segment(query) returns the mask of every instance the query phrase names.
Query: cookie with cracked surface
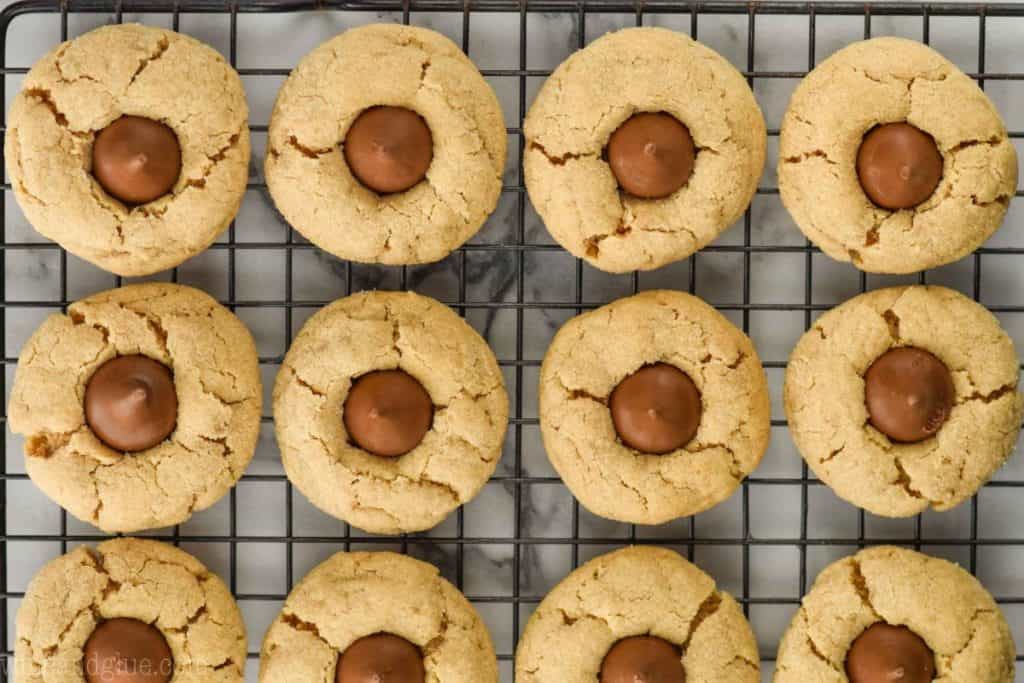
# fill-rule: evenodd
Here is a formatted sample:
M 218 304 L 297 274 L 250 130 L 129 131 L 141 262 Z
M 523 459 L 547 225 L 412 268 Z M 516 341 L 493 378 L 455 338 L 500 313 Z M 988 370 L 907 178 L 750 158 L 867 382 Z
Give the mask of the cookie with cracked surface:
M 953 262 L 971 253 L 999 228 L 1017 185 L 1017 156 L 1002 119 L 989 99 L 968 76 L 932 48 L 911 40 L 887 37 L 855 43 L 827 58 L 804 79 L 794 93 L 781 126 L 778 178 L 782 201 L 806 236 L 834 259 L 852 263 L 865 272 L 910 273 Z M 896 131 L 882 149 L 892 156 L 878 156 L 878 142 L 868 134 Z M 893 126 L 897 124 L 915 134 L 919 143 Z M 942 176 L 933 175 L 929 167 L 934 162 Z
M 66 314 L 53 314 L 42 323 L 21 351 L 9 405 L 9 424 L 13 432 L 25 436 L 26 471 L 37 486 L 75 517 L 108 532 L 131 532 L 179 524 L 218 501 L 240 478 L 253 455 L 259 434 L 262 393 L 257 353 L 250 333 L 239 319 L 202 291 L 176 284 L 152 283 L 109 290 L 71 304 Z
M 94 549 L 83 546 L 46 564 L 32 580 L 16 616 L 15 683 L 54 683 L 108 681 L 128 663 L 135 671 L 162 674 L 172 671 L 174 683 L 242 683 L 247 651 L 246 629 L 240 611 L 224 582 L 190 554 L 162 542 L 122 537 L 102 543 Z M 173 680 L 155 675 L 144 680 Z M 152 659 L 152 651 L 163 653 Z
M 865 550 L 832 564 L 821 572 L 783 637 L 778 654 L 774 683 L 846 683 L 851 680 L 890 680 L 989 683 L 1010 683 L 1014 680 L 1015 646 L 1009 628 L 994 599 L 974 577 L 954 563 L 902 548 L 883 546 Z M 871 648 L 870 637 L 877 630 L 895 632 L 903 646 L 876 649 L 873 665 L 878 677 L 858 679 L 854 667 L 869 659 L 853 651 L 855 641 L 860 649 Z M 910 664 L 929 659 L 932 654 L 934 676 L 914 677 Z M 907 636 L 913 634 L 916 646 L 908 647 Z M 904 675 L 897 675 L 898 668 L 904 668 Z
M 402 662 L 422 671 L 419 680 L 453 683 L 498 683 L 497 659 L 488 631 L 470 602 L 430 564 L 391 552 L 339 552 L 312 570 L 292 591 L 264 639 L 261 651 L 259 683 L 333 683 L 337 681 L 391 680 L 373 668 L 385 646 L 402 653 Z M 338 674 L 339 662 L 355 657 L 356 663 L 345 661 L 346 671 L 362 672 L 362 678 Z M 391 655 L 392 665 L 399 660 Z
M 610 519 L 639 524 L 659 524 L 708 509 L 727 498 L 757 466 L 766 450 L 770 431 L 770 410 L 766 375 L 751 340 L 712 307 L 690 294 L 661 290 L 640 293 L 571 319 L 556 335 L 544 359 L 540 373 L 539 416 L 544 444 L 551 463 L 580 502 L 591 512 Z M 619 396 L 649 371 L 656 373 L 651 385 L 641 387 L 620 411 Z M 679 410 L 681 402 L 696 401 L 692 409 Z M 675 377 L 686 378 L 696 391 L 676 381 Z
M 5 145 L 6 165 L 18 203 L 35 229 L 72 253 L 108 271 L 125 276 L 142 276 L 170 268 L 205 250 L 228 225 L 238 211 L 246 188 L 250 150 L 247 102 L 239 76 L 218 52 L 193 38 L 164 29 L 132 25 L 103 26 L 59 46 L 33 66 L 10 110 Z
M 475 234 L 498 205 L 507 153 L 507 134 L 498 98 L 471 61 L 451 40 L 432 30 L 409 26 L 377 24 L 351 29 L 328 41 L 304 57 L 279 92 L 270 122 L 265 174 L 274 203 L 291 225 L 319 247 L 343 259 L 395 265 L 438 262 Z
M 338 300 L 310 318 L 295 339 L 278 374 L 274 391 L 274 410 L 277 438 L 288 478 L 321 510 L 369 532 L 387 534 L 427 530 L 440 522 L 451 512 L 474 497 L 492 474 L 501 455 L 508 419 L 508 398 L 498 363 L 484 340 L 455 312 L 433 299 L 410 292 L 364 292 Z M 413 401 L 421 393 L 427 401 L 426 422 L 420 424 L 421 410 Z M 384 379 L 376 389 L 367 386 L 367 378 Z M 393 442 L 402 442 L 402 448 L 384 449 Z M 398 439 L 389 431 L 404 430 Z M 402 379 L 396 386 L 388 376 Z
M 524 171 L 530 198 L 554 238 L 570 253 L 607 272 L 653 269 L 687 257 L 705 246 L 740 217 L 752 199 L 763 170 L 766 150 L 766 123 L 747 82 L 730 63 L 714 51 L 687 36 L 661 28 L 630 28 L 603 36 L 562 63 L 542 87 L 524 122 L 526 144 Z M 639 126 L 652 113 L 677 124 L 644 131 Z M 609 143 L 618 131 L 632 139 L 623 144 L 623 159 Z M 682 135 L 672 133 L 672 128 L 684 128 Z
M 643 546 L 623 549 L 595 558 L 566 577 L 546 596 L 528 622 L 516 652 L 516 680 L 525 683 L 592 683 L 598 679 L 605 681 L 661 680 L 714 681 L 746 683 L 760 682 L 758 649 L 754 635 L 737 602 L 728 594 L 717 589 L 713 579 L 677 553 L 667 549 Z M 654 663 L 648 647 L 636 648 L 630 657 L 613 657 L 609 654 L 635 643 L 645 645 L 641 640 L 656 642 L 662 650 L 674 649 L 675 662 L 659 661 L 659 669 L 675 668 L 657 680 L 622 671 L 624 663 L 642 671 Z M 619 678 L 609 677 L 612 663 Z
M 875 514 L 890 517 L 912 516 L 928 509 L 948 510 L 970 498 L 1012 454 L 1024 414 L 1024 400 L 1018 391 L 1019 361 L 1012 341 L 989 310 L 959 293 L 942 287 L 914 286 L 877 290 L 852 299 L 823 315 L 795 346 L 785 376 L 784 401 L 793 440 L 810 467 L 840 497 Z M 893 350 L 922 350 L 931 359 L 904 369 L 904 377 L 918 367 L 944 366 L 947 378 L 937 388 L 944 393 L 947 385 L 952 395 L 940 405 L 933 402 L 935 388 L 913 391 L 868 376 L 871 369 L 888 360 Z M 891 391 L 896 401 L 938 409 L 933 416 L 920 416 L 914 440 L 890 436 L 892 420 L 913 424 L 913 414 L 893 412 L 894 406 L 881 399 L 877 406 L 867 400 L 876 380 L 881 391 Z

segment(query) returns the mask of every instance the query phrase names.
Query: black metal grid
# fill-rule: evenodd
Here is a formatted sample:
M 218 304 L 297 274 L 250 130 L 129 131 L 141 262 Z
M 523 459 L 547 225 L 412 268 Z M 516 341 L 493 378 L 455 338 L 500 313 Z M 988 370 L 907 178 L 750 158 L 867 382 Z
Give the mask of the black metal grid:
M 575 260 L 575 301 L 531 301 L 524 294 L 526 254 L 561 249 L 554 245 L 527 241 L 527 200 L 521 168 L 504 190 L 517 198 L 515 239 L 501 243 L 465 245 L 458 251 L 459 272 L 458 299 L 446 302 L 464 315 L 468 309 L 510 310 L 516 317 L 515 356 L 498 361 L 515 376 L 511 423 L 512 475 L 497 474 L 490 480 L 512 487 L 514 500 L 513 537 L 478 537 L 465 534 L 464 510 L 458 510 L 455 536 L 404 535 L 397 540 L 404 553 L 425 544 L 451 545 L 456 551 L 455 582 L 462 588 L 464 576 L 463 549 L 468 545 L 513 545 L 513 584 L 510 596 L 468 595 L 474 603 L 510 603 L 513 639 L 517 643 L 522 619 L 520 605 L 537 604 L 544 596 L 523 593 L 520 584 L 523 549 L 538 545 L 571 546 L 573 567 L 580 563 L 580 546 L 618 546 L 629 542 L 682 546 L 692 561 L 696 546 L 739 546 L 742 550 L 742 593 L 736 596 L 748 614 L 752 605 L 797 605 L 799 598 L 751 596 L 750 549 L 755 546 L 796 546 L 800 555 L 799 584 L 801 595 L 809 586 L 807 548 L 814 546 L 889 544 L 969 547 L 969 571 L 978 570 L 978 549 L 984 546 L 1024 546 L 1024 534 L 1005 538 L 979 537 L 978 496 L 970 502 L 970 532 L 967 538 L 926 537 L 922 532 L 922 516 L 917 516 L 911 537 L 873 538 L 867 535 L 864 511 L 858 512 L 857 535 L 847 538 L 809 538 L 808 533 L 808 490 L 822 484 L 810 476 L 805 463 L 800 477 L 746 479 L 740 491 L 742 526 L 738 537 L 697 537 L 695 517 L 688 520 L 688 533 L 678 538 L 640 538 L 634 525 L 626 537 L 580 537 L 580 505 L 573 500 L 570 537 L 531 537 L 522 532 L 522 500 L 524 486 L 561 483 L 557 477 L 527 476 L 523 467 L 523 428 L 539 421 L 523 415 L 523 370 L 540 364 L 524 355 L 524 311 L 531 309 L 567 309 L 574 314 L 606 303 L 583 300 L 584 264 Z M 978 71 L 971 74 L 983 88 L 987 80 L 1024 81 L 1024 72 L 986 73 L 986 27 L 988 17 L 1018 17 L 1024 38 L 1024 4 L 934 4 L 898 3 L 877 5 L 847 2 L 684 2 L 668 0 L 308 0 L 140 0 L 136 2 L 101 0 L 22 0 L 0 12 L 0 75 L 25 74 L 27 69 L 6 66 L 8 29 L 15 18 L 29 14 L 50 14 L 59 22 L 62 40 L 68 37 L 69 16 L 78 13 L 108 13 L 118 23 L 127 12 L 168 14 L 176 31 L 182 14 L 226 14 L 230 28 L 230 62 L 235 66 L 239 42 L 238 16 L 242 14 L 321 11 L 394 12 L 409 24 L 412 12 L 456 13 L 462 17 L 462 49 L 468 51 L 473 14 L 482 11 L 505 13 L 519 19 L 519 68 L 483 69 L 484 76 L 518 78 L 520 123 L 526 114 L 527 78 L 546 77 L 550 71 L 528 68 L 527 17 L 536 12 L 574 13 L 580 48 L 585 45 L 587 16 L 602 14 L 632 14 L 640 26 L 648 13 L 688 15 L 691 36 L 699 39 L 701 17 L 711 15 L 747 16 L 747 60 L 743 72 L 752 86 L 756 79 L 800 79 L 807 71 L 756 70 L 754 62 L 757 16 L 777 15 L 806 18 L 809 26 L 807 66 L 812 69 L 816 61 L 816 18 L 822 16 L 863 16 L 863 37 L 871 37 L 873 16 L 919 17 L 922 42 L 929 42 L 932 16 L 978 18 Z M 812 257 L 820 251 L 811 245 L 753 245 L 751 210 L 744 216 L 742 245 L 712 245 L 701 253 L 740 253 L 743 265 L 742 302 L 717 306 L 722 310 L 738 312 L 744 331 L 749 331 L 751 311 L 802 311 L 806 329 L 815 315 L 833 305 L 814 303 Z M 238 242 L 233 223 L 226 239 L 210 248 L 227 252 L 228 290 L 224 304 L 234 309 L 273 307 L 284 309 L 286 346 L 291 344 L 293 309 L 325 306 L 329 301 L 301 300 L 293 296 L 293 253 L 314 248 L 289 229 L 285 242 Z M 397 543 L 395 538 L 354 536 L 349 528 L 338 536 L 296 535 L 293 522 L 293 491 L 283 474 L 246 474 L 242 480 L 281 482 L 286 486 L 285 535 L 275 536 L 239 535 L 237 491 L 231 491 L 228 535 L 182 535 L 179 528 L 161 539 L 177 543 L 228 543 L 230 550 L 230 587 L 238 600 L 282 601 L 286 594 L 238 594 L 238 544 L 249 542 L 285 543 L 287 588 L 295 584 L 293 544 L 335 544 L 347 550 L 352 543 L 380 545 Z M 8 534 L 7 482 L 25 480 L 27 475 L 7 472 L 5 461 L 0 467 L 0 597 L 0 666 L 14 656 L 8 646 L 9 603 L 25 594 L 8 590 L 8 544 L 12 541 L 57 541 L 65 553 L 69 542 L 99 542 L 107 536 L 68 534 L 67 514 L 61 511 L 60 534 Z M 804 301 L 793 305 L 751 302 L 751 256 L 760 253 L 795 253 L 805 255 Z M 800 486 L 800 532 L 797 538 L 756 538 L 751 532 L 750 485 Z M 236 250 L 282 250 L 285 254 L 285 300 L 244 300 L 236 296 Z M 515 260 L 515 301 L 470 301 L 466 295 L 466 254 L 481 251 L 503 251 Z M 8 301 L 5 281 L 0 281 L 0 308 L 55 308 L 69 305 L 67 254 L 55 244 L 7 241 L 6 225 L 1 225 L 0 248 L 6 260 L 25 250 L 59 251 L 60 299 L 40 301 Z M 1024 248 L 982 248 L 972 256 L 974 299 L 980 299 L 983 255 L 1024 255 Z M 288 68 L 242 68 L 242 76 L 286 76 Z M 699 254 L 690 257 L 688 291 L 696 291 Z M 987 483 L 987 487 L 1024 489 L 1024 480 L 1003 480 Z M 1024 313 L 1024 305 L 988 306 L 996 313 Z M 1023 595 L 997 595 L 1000 605 L 1024 604 Z M 518 139 L 520 159 L 523 147 L 522 128 L 513 125 L 507 132 Z M 344 265 L 348 293 L 353 290 L 352 264 Z M 409 287 L 408 269 L 398 269 L 401 289 Z M 260 358 L 262 365 L 280 365 L 282 356 Z M 758 195 L 779 194 L 776 187 L 760 187 Z M 641 290 L 640 275 L 632 274 L 632 291 Z M 258 652 L 249 652 L 249 667 L 257 667 Z M 0 315 L 0 339 L 5 337 L 6 315 Z M 6 449 L 6 430 L 0 430 L 0 452 Z M 860 291 L 868 290 L 867 276 L 860 273 Z M 785 362 L 766 362 L 766 368 L 783 369 Z M 15 365 L 18 358 L 4 357 L 4 367 Z M 1024 139 L 1024 131 L 1011 131 L 1010 138 Z M 265 189 L 265 183 L 251 182 L 249 189 Z M 0 112 L 0 130 L 5 131 L 5 112 Z M 251 126 L 253 133 L 266 132 L 266 126 Z M 7 198 L 0 192 L 0 217 Z M 928 282 L 927 271 L 917 276 L 920 283 Z M 775 419 L 772 427 L 784 427 L 786 421 Z M 513 654 L 505 652 L 498 659 L 510 661 Z M 7 379 L 0 374 L 0 391 Z M 6 405 L 0 419 L 6 424 Z

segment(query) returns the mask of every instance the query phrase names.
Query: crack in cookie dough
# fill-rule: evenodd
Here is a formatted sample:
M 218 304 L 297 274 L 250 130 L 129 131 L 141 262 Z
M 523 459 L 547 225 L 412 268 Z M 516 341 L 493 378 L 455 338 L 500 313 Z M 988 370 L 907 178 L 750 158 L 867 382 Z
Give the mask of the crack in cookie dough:
M 147 67 L 154 62 L 162 58 L 170 46 L 170 40 L 166 37 L 161 37 L 157 42 L 153 52 L 141 59 L 139 65 L 126 86 L 126 90 L 132 86 Z M 57 61 L 57 68 L 63 76 L 59 58 Z
M 937 506 L 941 503 L 926 498 L 920 491 L 915 489 L 912 485 L 912 480 L 901 460 L 899 455 L 894 455 L 893 459 L 894 465 L 898 473 L 898 477 L 894 483 L 902 487 L 908 497 L 924 500 L 933 506 Z M 959 478 L 962 478 L 962 474 Z
M 701 627 L 706 621 L 715 615 L 722 606 L 723 598 L 719 592 L 715 591 L 710 594 L 699 606 L 696 613 L 691 621 L 686 639 L 681 646 L 685 653 L 688 648 L 690 643 Z
M 237 149 L 241 140 L 245 139 L 248 145 L 248 123 L 243 123 L 239 129 L 229 137 L 226 144 L 212 154 L 205 155 L 209 164 L 200 170 L 199 176 L 187 179 L 185 184 L 187 188 L 205 189 L 208 178 L 212 175 L 219 165 L 228 160 L 230 152 Z M 170 206 L 164 205 L 158 210 L 154 210 L 149 214 L 153 216 L 163 216 Z
M 1013 683 L 1015 650 L 1010 631 L 994 600 L 976 579 L 955 564 L 905 549 L 883 546 L 865 550 L 830 565 L 819 575 L 781 640 L 773 683 L 803 683 L 810 680 L 826 683 L 846 683 L 845 660 L 853 641 L 871 625 L 880 622 L 907 627 L 923 639 L 936 656 L 936 681 L 944 683 L 967 681 L 974 683 Z
M 763 169 L 766 146 L 764 118 L 744 78 L 723 57 L 684 35 L 657 28 L 634 28 L 608 34 L 566 59 L 544 84 L 523 125 L 527 142 L 523 167 L 530 198 L 554 238 L 573 254 L 608 272 L 654 269 L 690 255 L 708 243 L 741 216 L 752 198 Z M 634 113 L 665 111 L 687 125 L 698 151 L 694 173 L 685 186 L 666 199 L 643 200 L 622 193 L 602 153 L 612 133 Z
M 7 167 L 17 198 L 29 221 L 41 234 L 60 243 L 67 250 L 107 270 L 125 276 L 147 275 L 177 265 L 208 247 L 236 215 L 246 188 L 250 152 L 247 104 L 240 79 L 227 62 L 211 48 L 191 38 L 167 30 L 134 25 L 105 26 L 57 47 L 33 67 L 11 109 L 6 144 Z M 106 193 L 91 174 L 92 144 L 97 133 L 125 113 L 158 120 L 174 130 L 182 147 L 182 172 L 171 193 L 141 207 L 128 207 Z
M 71 131 L 67 117 L 59 110 L 49 89 L 43 88 L 31 88 L 23 91 L 26 97 L 38 100 L 52 115 L 56 123 L 61 127 L 69 130 L 73 134 L 81 136 L 86 134 L 80 131 Z
M 841 676 L 846 676 L 842 667 L 829 659 L 823 654 L 814 641 L 810 634 L 805 635 L 807 647 L 812 656 L 829 667 Z M 804 629 L 808 630 L 806 611 L 801 607 L 796 618 Z M 778 663 L 776 668 L 784 675 L 791 673 L 788 664 Z
M 387 632 L 408 640 L 423 652 L 427 683 L 498 683 L 497 663 L 489 633 L 470 603 L 429 564 L 389 552 L 371 553 L 338 553 L 314 569 L 292 590 L 281 612 L 268 631 L 261 649 L 259 682 L 276 683 L 300 680 L 306 683 L 333 683 L 338 655 L 362 637 Z
M 545 357 L 540 374 L 539 413 L 544 444 L 553 466 L 583 505 L 596 514 L 621 521 L 655 524 L 702 511 L 724 500 L 758 464 L 766 448 L 770 430 L 767 380 L 751 341 L 711 307 L 691 295 L 667 291 L 651 291 L 624 299 L 570 320 L 557 334 Z M 625 447 L 618 438 L 606 402 L 617 384 L 641 367 L 659 362 L 672 364 L 687 373 L 700 390 L 704 410 L 695 438 L 681 450 L 662 456 L 647 455 Z
M 828 154 L 825 150 L 817 149 L 804 152 L 799 155 L 786 157 L 782 159 L 782 163 L 789 164 L 798 164 L 809 159 L 816 158 L 822 159 L 827 163 L 831 165 L 836 165 L 840 163 L 829 158 Z
M 863 606 L 873 615 L 877 617 L 878 615 L 872 603 L 870 590 L 861 565 L 860 561 L 855 558 L 850 561 L 850 583 L 860 599 Z
M 580 153 L 566 152 L 558 156 L 551 155 L 540 143 L 534 141 L 530 141 L 530 148 L 541 153 L 547 159 L 550 164 L 557 166 L 565 166 L 568 162 L 588 158 L 595 158 L 601 156 L 597 153 Z
M 67 315 L 50 315 L 22 350 L 9 407 L 11 430 L 25 436 L 26 472 L 47 495 L 78 518 L 109 532 L 127 532 L 180 524 L 198 510 L 209 508 L 234 485 L 250 461 L 258 439 L 262 396 L 257 354 L 251 335 L 240 321 L 203 292 L 178 285 L 157 283 L 127 287 L 98 294 L 70 305 Z M 168 440 L 146 451 L 124 455 L 104 445 L 87 426 L 83 405 L 86 386 L 94 371 L 117 355 L 146 354 L 173 369 L 179 404 L 178 423 Z
M 752 683 L 760 680 L 757 644 L 737 602 L 727 593 L 717 590 L 712 579 L 673 551 L 654 547 L 632 547 L 600 556 L 571 573 L 546 596 L 528 622 L 516 653 L 516 678 L 526 683 L 593 683 L 598 677 L 603 659 L 617 641 L 633 636 L 652 635 L 676 644 L 682 651 L 682 662 L 688 680 Z
M 794 94 L 781 126 L 778 176 L 781 198 L 801 229 L 833 259 L 849 261 L 867 272 L 908 273 L 949 263 L 973 251 L 998 229 L 1017 184 L 1017 155 L 997 110 L 974 82 L 931 48 L 906 39 L 880 38 L 853 44 L 829 57 L 805 78 Z M 856 171 L 856 159 L 863 136 L 878 124 L 906 121 L 933 136 L 944 157 L 943 177 L 933 196 L 912 210 L 890 211 L 875 206 L 862 190 Z
M 296 136 L 292 135 L 287 139 L 287 144 L 299 151 L 302 155 L 312 159 L 316 159 L 322 156 L 336 152 L 336 148 L 315 149 L 305 146 L 299 142 Z M 280 152 L 273 150 L 272 153 L 276 156 L 280 156 Z
M 477 232 L 498 204 L 507 154 L 507 137 L 503 116 L 496 95 L 467 56 L 449 39 L 427 29 L 393 25 L 371 25 L 347 31 L 321 45 L 303 59 L 280 91 L 271 120 L 265 171 L 269 189 L 279 210 L 294 227 L 320 247 L 341 258 L 372 263 L 399 264 L 429 263 L 442 259 Z M 350 125 L 365 109 L 385 104 L 409 108 L 423 117 L 433 134 L 433 159 L 424 181 L 403 193 L 381 196 L 365 188 L 352 174 L 341 150 Z
M 296 615 L 283 610 L 278 619 L 279 623 L 297 632 L 303 632 L 311 634 L 326 647 L 331 647 L 330 643 L 320 634 L 319 629 L 315 623 L 305 621 Z M 272 646 L 272 651 L 277 650 L 276 646 Z
M 83 546 L 47 564 L 31 582 L 17 616 L 17 641 L 15 647 L 15 683 L 64 683 L 83 680 L 83 646 L 100 622 L 119 617 L 136 619 L 157 627 L 163 634 L 173 654 L 176 683 L 240 683 L 244 678 L 247 645 L 245 627 L 237 606 L 223 582 L 187 553 L 157 541 L 122 538 L 100 544 L 95 550 Z
M 893 517 L 911 516 L 927 509 L 947 510 L 970 498 L 1012 454 L 1024 414 L 1024 400 L 1018 392 L 1019 362 L 1013 343 L 990 312 L 961 294 L 945 288 L 916 286 L 878 290 L 855 298 L 826 313 L 797 344 L 786 372 L 784 400 L 793 439 L 813 472 L 843 498 L 878 515 Z M 870 425 L 865 401 L 863 376 L 872 363 L 890 348 L 913 345 L 933 353 L 943 361 L 953 375 L 956 397 L 950 418 L 934 438 L 911 444 L 894 443 Z
M 492 474 L 501 455 L 508 418 L 508 399 L 499 365 L 483 339 L 450 309 L 434 300 L 411 293 L 368 292 L 344 298 L 321 310 L 304 326 L 285 359 L 274 388 L 275 425 L 287 476 L 317 507 L 360 528 L 379 533 L 419 531 L 433 527 L 458 506 L 473 498 Z M 354 380 L 370 371 L 399 368 L 421 381 L 434 406 L 433 425 L 419 445 L 401 458 L 383 458 L 364 451 L 350 442 L 342 417 L 344 404 Z

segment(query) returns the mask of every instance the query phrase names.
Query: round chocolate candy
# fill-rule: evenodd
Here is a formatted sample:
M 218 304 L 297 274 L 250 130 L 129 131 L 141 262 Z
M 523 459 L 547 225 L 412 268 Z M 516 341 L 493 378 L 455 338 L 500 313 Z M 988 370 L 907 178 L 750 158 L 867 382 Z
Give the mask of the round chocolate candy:
M 414 449 L 422 440 L 431 427 L 433 416 L 433 406 L 430 396 L 419 381 L 401 370 L 373 371 L 357 379 L 351 389 L 343 409 L 344 424 L 352 440 L 361 448 L 377 456 L 394 457 L 403 455 Z
M 422 653 L 416 646 L 403 638 L 391 634 L 381 633 L 358 639 L 339 656 L 335 683 L 422 683 L 425 679 L 425 671 Z
M 919 442 L 936 434 L 950 416 L 955 400 L 955 388 L 952 377 L 946 365 L 932 353 L 915 347 L 898 347 L 888 351 L 871 364 L 865 375 L 865 399 L 871 424 L 894 441 L 908 443 Z
M 688 375 L 670 364 L 658 363 L 642 368 L 619 383 L 610 395 L 609 406 L 615 428 L 621 440 L 631 448 L 648 454 L 666 454 L 684 446 L 696 435 L 702 413 L 701 394 Z
M 862 188 L 871 200 L 880 207 L 893 210 L 912 208 L 925 201 L 933 194 L 941 179 L 943 170 L 943 158 L 934 140 L 930 135 L 907 123 L 890 123 L 876 126 L 864 137 L 857 155 L 857 171 Z
M 696 155 L 695 145 L 687 127 L 671 115 L 663 113 L 638 113 L 625 122 L 611 135 L 607 148 L 607 159 L 620 187 L 626 192 L 637 197 L 654 199 L 667 197 L 683 186 L 691 176 L 694 166 Z
M 866 629 L 853 643 L 847 655 L 845 666 L 847 676 L 852 683 L 927 683 L 933 680 L 935 673 L 935 655 L 922 638 L 904 626 L 894 626 L 879 622 Z
M 638 636 L 621 639 L 613 646 L 603 660 L 600 673 L 600 683 L 684 683 L 686 678 L 681 659 L 681 649 L 661 638 L 649 636 Z
M 182 161 L 180 144 L 173 130 L 160 122 L 139 116 L 122 116 L 99 132 L 94 143 L 92 157 L 93 175 L 104 189 L 112 196 L 128 205 L 141 205 L 152 201 L 170 192 L 179 178 Z
M 388 106 L 378 106 L 366 110 L 359 115 L 350 128 L 344 141 L 343 149 L 345 158 L 353 174 L 363 185 L 379 194 L 388 194 L 402 192 L 409 189 L 424 179 L 433 157 L 433 143 L 431 131 L 422 117 L 413 111 L 402 107 Z
M 114 358 L 102 365 L 91 377 L 86 387 L 84 402 L 86 421 L 98 438 L 112 448 L 126 452 L 143 451 L 164 441 L 173 431 L 177 422 L 178 402 L 171 370 L 160 363 L 140 354 Z
M 174 676 L 174 663 L 170 648 L 163 634 L 155 627 L 142 621 L 129 618 L 115 618 L 100 624 L 86 642 L 84 649 L 84 672 L 86 683 L 167 683 Z

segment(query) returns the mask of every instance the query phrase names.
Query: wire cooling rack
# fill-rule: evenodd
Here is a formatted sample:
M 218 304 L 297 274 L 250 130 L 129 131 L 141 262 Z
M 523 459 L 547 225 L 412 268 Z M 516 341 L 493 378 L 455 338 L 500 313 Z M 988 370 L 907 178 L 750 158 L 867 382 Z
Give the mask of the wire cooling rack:
M 1014 460 L 968 504 L 952 512 L 893 521 L 867 515 L 838 500 L 807 471 L 787 435 L 778 392 L 789 348 L 818 314 L 852 295 L 891 282 L 934 282 L 956 287 L 995 310 L 1024 351 L 1024 216 L 1011 209 L 1008 225 L 982 249 L 957 265 L 907 278 L 878 278 L 830 261 L 801 237 L 780 206 L 774 173 L 779 117 L 792 88 L 813 64 L 851 40 L 889 32 L 935 43 L 991 93 L 1006 116 L 1020 152 L 1024 136 L 1024 5 L 682 2 L 595 0 L 357 0 L 352 2 L 160 0 L 130 2 L 29 0 L 8 6 L 0 16 L 0 69 L 5 81 L 5 112 L 31 62 L 58 42 L 100 24 L 130 20 L 161 24 L 211 42 L 237 67 L 250 91 L 254 155 L 249 191 L 237 222 L 207 253 L 159 277 L 202 286 L 238 313 L 255 331 L 268 388 L 296 329 L 307 316 L 336 297 L 365 288 L 412 289 L 440 298 L 465 316 L 495 348 L 512 396 L 512 417 L 502 464 L 480 496 L 432 532 L 393 538 L 368 536 L 317 513 L 286 481 L 273 440 L 269 400 L 257 457 L 239 485 L 224 501 L 186 524 L 153 534 L 195 553 L 229 582 L 250 627 L 248 681 L 256 678 L 259 641 L 291 587 L 316 563 L 341 548 L 395 549 L 432 561 L 471 598 L 495 636 L 504 681 L 512 681 L 512 658 L 521 628 L 546 591 L 583 560 L 621 545 L 652 542 L 676 548 L 703 567 L 740 600 L 758 635 L 766 681 L 770 675 L 779 636 L 813 578 L 825 564 L 868 544 L 897 543 L 956 559 L 984 580 L 1008 616 L 1020 644 L 1024 638 L 1024 515 L 1015 503 L 1024 484 L 1024 468 Z M 267 113 L 274 94 L 298 57 L 343 27 L 373 21 L 396 21 L 437 27 L 461 44 L 499 93 L 508 123 L 510 159 L 500 208 L 478 236 L 439 265 L 389 269 L 351 264 L 327 257 L 289 229 L 271 207 L 261 172 Z M 653 273 L 610 276 L 574 260 L 548 238 L 526 195 L 519 163 L 523 146 L 521 123 L 535 90 L 562 58 L 608 29 L 633 25 L 667 25 L 712 44 L 744 72 L 769 118 L 769 167 L 750 211 L 716 243 L 686 261 Z M 643 289 L 667 286 L 703 295 L 754 338 L 765 361 L 773 391 L 773 445 L 761 468 L 725 503 L 707 513 L 658 528 L 624 525 L 598 519 L 579 507 L 546 462 L 538 435 L 535 386 L 540 360 L 554 330 L 571 315 Z M 7 183 L 0 198 L 5 275 L 0 294 L 6 398 L 21 345 L 42 317 L 91 292 L 122 284 L 32 233 L 17 207 Z M 77 545 L 105 538 L 41 497 L 24 475 L 20 439 L 4 429 L 0 496 L 0 641 L 4 678 L 11 673 L 14 616 L 28 581 L 41 564 Z

